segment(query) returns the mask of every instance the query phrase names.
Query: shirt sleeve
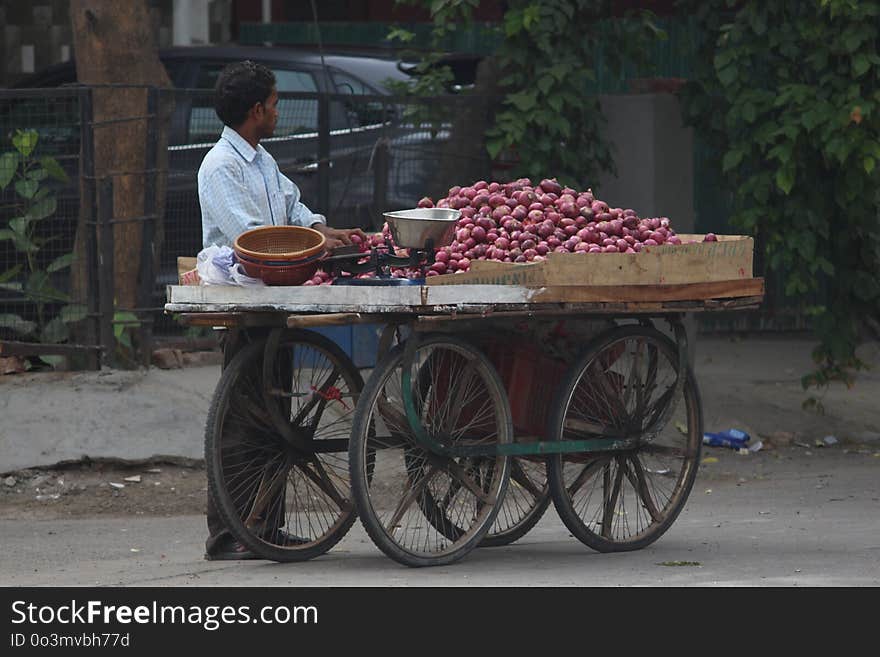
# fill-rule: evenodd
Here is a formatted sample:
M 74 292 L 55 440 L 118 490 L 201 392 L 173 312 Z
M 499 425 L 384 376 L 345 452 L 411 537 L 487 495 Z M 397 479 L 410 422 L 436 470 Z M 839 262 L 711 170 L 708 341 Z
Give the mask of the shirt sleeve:
M 279 170 L 278 174 L 280 187 L 284 194 L 289 224 L 309 227 L 316 223 L 326 224 L 326 218 L 321 214 L 313 213 L 301 200 L 301 193 L 297 185 L 283 174 Z
M 265 225 L 265 221 L 251 191 L 246 185 L 240 171 L 233 165 L 226 165 L 213 170 L 204 178 L 204 185 L 199 185 L 199 198 L 203 215 L 208 223 L 213 223 L 228 240 L 231 245 L 242 232 Z

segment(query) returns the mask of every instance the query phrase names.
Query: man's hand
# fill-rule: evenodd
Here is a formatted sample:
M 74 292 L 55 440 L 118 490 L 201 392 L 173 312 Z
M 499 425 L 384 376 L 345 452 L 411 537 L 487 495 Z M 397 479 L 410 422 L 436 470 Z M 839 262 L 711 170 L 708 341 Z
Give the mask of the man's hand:
M 338 247 L 352 244 L 351 236 L 356 235 L 364 241 L 368 238 L 360 228 L 348 229 L 334 229 L 322 223 L 314 223 L 311 227 L 325 235 L 326 240 L 325 249 L 328 251 Z

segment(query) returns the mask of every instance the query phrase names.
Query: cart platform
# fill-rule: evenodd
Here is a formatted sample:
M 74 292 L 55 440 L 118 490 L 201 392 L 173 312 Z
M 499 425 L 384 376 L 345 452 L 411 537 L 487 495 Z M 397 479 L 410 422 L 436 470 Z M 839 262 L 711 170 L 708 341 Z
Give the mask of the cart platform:
M 495 315 L 499 313 L 552 314 L 606 314 L 610 315 L 653 314 L 753 309 L 759 307 L 764 294 L 764 281 L 761 277 L 742 280 L 661 285 L 585 286 L 558 286 L 532 287 L 509 285 L 466 285 L 375 287 L 320 286 L 294 287 L 169 286 L 166 312 L 183 314 L 184 323 L 218 325 L 218 319 L 227 325 L 252 325 L 265 322 L 277 324 L 277 315 L 332 315 L 332 317 L 290 318 L 289 326 L 354 323 L 377 321 L 377 315 L 399 314 L 408 315 Z

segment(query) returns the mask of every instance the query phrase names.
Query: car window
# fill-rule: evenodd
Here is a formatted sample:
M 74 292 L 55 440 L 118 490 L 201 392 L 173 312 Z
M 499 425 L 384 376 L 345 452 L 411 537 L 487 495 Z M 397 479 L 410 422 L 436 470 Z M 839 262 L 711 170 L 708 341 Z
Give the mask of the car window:
M 318 126 L 318 104 L 316 100 L 281 98 L 278 104 L 279 119 L 276 125 L 275 136 L 281 136 L 299 133 L 316 131 Z M 279 93 L 292 92 L 317 92 L 317 87 L 314 76 L 310 72 L 281 69 L 273 69 L 276 79 L 276 87 Z
M 308 99 L 280 98 L 278 105 L 279 116 L 275 132 L 275 137 L 317 130 L 317 101 Z M 189 130 L 190 142 L 197 142 L 216 140 L 224 127 L 213 109 L 213 99 L 207 94 L 194 99 L 190 117 L 190 126 Z M 281 95 L 287 92 L 317 92 L 317 87 L 314 77 L 310 72 L 275 68 L 276 88 Z M 203 90 L 214 90 L 220 73 L 227 64 L 223 63 L 201 65 L 196 80 L 196 88 Z
M 350 101 L 345 101 L 344 105 L 347 116 L 351 118 L 357 126 L 361 127 L 383 123 L 383 117 L 388 120 L 390 111 L 389 107 L 379 102 L 370 101 L 366 102 L 354 98 Z M 365 95 L 379 95 L 378 91 L 359 79 L 342 71 L 332 70 L 331 75 L 336 94 L 347 94 L 355 97 Z
M 186 79 L 188 70 L 192 70 L 187 65 L 187 60 L 164 60 L 162 61 L 172 85 L 176 88 L 183 88 L 188 84 Z
M 379 93 L 374 89 L 362 81 L 346 73 L 339 71 L 332 71 L 331 74 L 336 93 L 356 95 L 374 95 Z

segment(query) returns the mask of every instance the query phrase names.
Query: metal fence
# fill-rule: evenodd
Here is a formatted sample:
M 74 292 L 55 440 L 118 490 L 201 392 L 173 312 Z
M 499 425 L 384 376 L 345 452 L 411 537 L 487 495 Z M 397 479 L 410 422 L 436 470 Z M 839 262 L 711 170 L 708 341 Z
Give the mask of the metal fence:
M 0 220 L 0 276 L 0 354 L 38 354 L 49 358 L 68 357 L 74 366 L 98 367 L 101 361 L 118 365 L 121 359 L 148 364 L 155 335 L 178 335 L 185 331 L 163 312 L 166 286 L 177 281 L 177 257 L 196 255 L 203 245 L 196 175 L 202 160 L 223 129 L 213 110 L 211 91 L 148 88 L 146 110 L 130 116 L 95 118 L 93 95 L 107 88 L 76 87 L 32 90 L 0 90 L 0 154 L 15 151 L 15 131 L 33 129 L 39 137 L 30 160 L 53 156 L 67 173 L 67 181 L 39 180 L 57 201 L 53 213 L 33 224 L 40 251 L 30 252 L 22 240 L 10 238 L 25 201 L 13 180 L 1 192 Z M 282 172 L 301 188 L 303 203 L 326 216 L 333 227 L 381 228 L 383 211 L 413 207 L 423 195 L 443 196 L 451 185 L 490 176 L 490 163 L 481 144 L 489 111 L 487 99 L 474 96 L 416 100 L 383 96 L 281 93 L 275 135 L 261 143 L 277 161 Z M 145 142 L 143 163 L 123 171 L 109 169 L 95 156 L 95 143 L 120 124 L 140 125 Z M 118 298 L 119 259 L 113 244 L 129 238 L 124 226 L 139 225 L 140 252 L 136 299 L 124 305 Z M 144 201 L 140 212 L 120 211 L 135 191 L 132 186 L 140 186 Z M 39 288 L 35 272 L 46 271 L 53 285 Z M 50 336 L 45 330 L 47 324 L 66 329 Z M 160 152 L 160 133 L 164 130 L 168 152 Z M 0 177 L 4 169 L 13 159 L 0 160 Z M 63 268 L 57 261 L 68 256 L 71 262 Z
M 80 278 L 74 283 L 72 271 L 81 271 L 74 244 L 80 215 L 83 137 L 89 134 L 89 93 L 84 88 L 17 91 L 0 90 L 0 193 L 0 337 L 3 341 L 1 355 L 31 353 L 33 341 L 43 342 L 39 352 L 49 360 L 79 354 L 94 367 L 97 363 L 98 347 L 92 290 L 96 281 Z

